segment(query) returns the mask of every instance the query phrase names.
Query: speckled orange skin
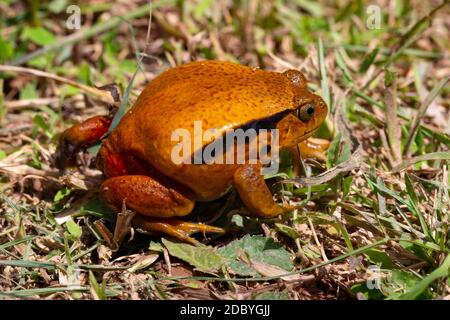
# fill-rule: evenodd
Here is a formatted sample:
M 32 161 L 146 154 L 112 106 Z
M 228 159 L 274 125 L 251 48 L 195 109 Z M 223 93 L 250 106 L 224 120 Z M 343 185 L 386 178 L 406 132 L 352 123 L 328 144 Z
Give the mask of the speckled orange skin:
M 268 117 L 288 109 L 295 109 L 311 101 L 316 105 L 315 115 L 307 122 L 302 121 L 292 114 L 288 115 L 279 122 L 277 127 L 280 131 L 280 146 L 285 148 L 295 146 L 314 132 L 326 117 L 327 107 L 320 97 L 309 92 L 306 87 L 306 80 L 300 72 L 291 70 L 284 73 L 271 72 L 227 62 L 211 61 L 190 63 L 168 70 L 153 80 L 144 90 L 133 107 L 122 119 L 120 123 L 104 143 L 100 156 L 104 154 L 135 154 L 163 174 L 190 188 L 195 194 L 197 200 L 206 201 L 216 199 L 225 193 L 232 184 L 237 165 L 215 164 L 210 165 L 186 164 L 176 165 L 171 160 L 171 152 L 176 143 L 170 140 L 173 130 L 180 128 L 188 129 L 194 137 L 193 121 L 202 121 L 203 130 L 215 128 L 223 132 L 229 128 L 237 128 L 251 121 Z M 107 175 L 109 166 L 100 165 Z M 99 163 L 105 162 L 100 158 Z

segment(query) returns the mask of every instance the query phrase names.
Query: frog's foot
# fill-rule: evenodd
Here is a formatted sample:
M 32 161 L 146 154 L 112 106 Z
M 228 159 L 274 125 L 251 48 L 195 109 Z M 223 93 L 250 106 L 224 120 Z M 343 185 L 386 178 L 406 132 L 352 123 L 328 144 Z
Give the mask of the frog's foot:
M 134 225 L 143 229 L 147 231 L 167 234 L 182 241 L 190 243 L 197 246 L 200 243 L 189 235 L 200 232 L 207 233 L 225 233 L 224 229 L 200 223 L 192 223 L 179 220 L 171 219 L 156 219 L 138 215 L 134 218 L 133 223 Z
M 74 125 L 61 134 L 59 144 L 56 153 L 56 165 L 61 168 L 64 168 L 70 165 L 74 165 L 76 155 L 81 149 L 89 147 L 101 140 L 107 133 L 111 124 L 111 118 L 108 116 L 95 116 L 80 123 Z
M 261 173 L 261 164 L 252 165 L 250 164 L 246 164 L 237 169 L 233 179 L 234 185 L 242 201 L 246 206 L 250 213 L 266 218 L 272 218 L 292 210 L 293 208 L 289 206 L 280 206 L 273 200 L 273 196 L 265 182 L 264 178 Z
M 302 157 L 307 158 L 313 158 L 324 161 L 326 160 L 326 157 L 324 153 L 328 148 L 330 144 L 331 143 L 327 140 L 318 138 L 309 138 L 299 144 L 298 143 L 298 148 Z

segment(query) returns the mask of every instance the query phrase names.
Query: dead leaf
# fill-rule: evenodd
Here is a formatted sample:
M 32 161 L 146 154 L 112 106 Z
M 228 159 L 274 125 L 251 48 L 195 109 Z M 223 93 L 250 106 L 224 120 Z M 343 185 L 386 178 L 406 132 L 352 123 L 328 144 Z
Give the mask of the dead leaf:
M 155 252 L 151 252 L 145 255 L 141 255 L 138 259 L 138 260 L 134 265 L 127 269 L 127 271 L 133 273 L 139 270 L 145 269 L 155 262 L 158 258 L 160 254 Z

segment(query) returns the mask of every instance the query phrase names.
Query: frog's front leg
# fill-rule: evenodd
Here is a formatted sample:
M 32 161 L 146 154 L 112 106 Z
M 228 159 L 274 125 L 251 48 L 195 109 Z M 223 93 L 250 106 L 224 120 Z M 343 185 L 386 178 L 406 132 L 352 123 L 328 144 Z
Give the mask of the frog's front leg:
M 324 161 L 326 160 L 326 155 L 324 154 L 325 152 L 328 148 L 330 144 L 331 143 L 327 140 L 318 138 L 308 138 L 308 139 L 298 144 L 298 148 L 300 153 L 303 158 L 313 158 Z
M 326 161 L 326 157 L 325 152 L 328 148 L 330 143 L 328 140 L 316 138 L 309 138 L 303 141 L 296 146 L 290 149 L 292 158 L 293 170 L 296 177 L 300 176 L 301 169 L 300 162 L 301 162 L 300 157 L 317 159 L 322 161 Z
M 192 212 L 195 201 L 195 196 L 191 191 L 184 187 L 175 183 L 171 185 L 163 184 L 150 176 L 140 175 L 124 175 L 110 178 L 103 182 L 100 191 L 102 197 L 108 206 L 117 212 L 121 210 L 122 204 L 125 200 L 125 205 L 138 213 L 133 220 L 133 224 L 147 231 L 165 233 L 179 239 L 193 244 L 197 244 L 196 240 L 190 237 L 192 233 L 201 232 L 224 233 L 223 229 L 199 223 L 191 223 L 175 219 L 174 217 L 184 216 Z
M 251 213 L 262 217 L 269 218 L 275 217 L 293 209 L 290 206 L 282 207 L 276 204 L 270 191 L 261 173 L 261 164 L 245 164 L 238 168 L 234 174 L 233 181 L 236 189 L 241 199 Z

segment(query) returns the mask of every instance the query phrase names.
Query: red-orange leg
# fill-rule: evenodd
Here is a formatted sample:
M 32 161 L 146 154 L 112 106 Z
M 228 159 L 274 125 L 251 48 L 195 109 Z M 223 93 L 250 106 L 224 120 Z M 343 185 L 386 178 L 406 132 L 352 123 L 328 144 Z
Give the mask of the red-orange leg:
M 188 242 L 192 244 L 199 244 L 196 240 L 190 237 L 191 234 L 199 232 L 212 233 L 225 233 L 223 229 L 199 223 L 193 223 L 179 220 L 175 217 L 185 216 L 191 212 L 194 206 L 195 200 L 195 195 L 185 187 L 178 185 L 174 182 L 168 184 L 164 184 L 148 176 L 142 175 L 127 175 L 112 177 L 103 182 L 100 191 L 102 197 L 107 205 L 118 213 L 124 201 L 128 209 L 129 207 L 138 213 L 133 220 L 133 224 L 147 231 L 163 233 L 170 235 L 182 241 Z

